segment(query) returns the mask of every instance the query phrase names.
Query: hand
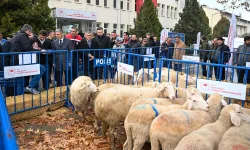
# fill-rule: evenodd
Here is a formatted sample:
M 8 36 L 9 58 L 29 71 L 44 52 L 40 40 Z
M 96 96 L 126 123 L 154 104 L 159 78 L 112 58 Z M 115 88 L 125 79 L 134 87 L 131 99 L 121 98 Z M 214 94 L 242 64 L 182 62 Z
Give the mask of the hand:
M 94 55 L 93 57 L 90 53 L 89 57 L 90 59 L 89 58 L 90 61 L 94 59 Z

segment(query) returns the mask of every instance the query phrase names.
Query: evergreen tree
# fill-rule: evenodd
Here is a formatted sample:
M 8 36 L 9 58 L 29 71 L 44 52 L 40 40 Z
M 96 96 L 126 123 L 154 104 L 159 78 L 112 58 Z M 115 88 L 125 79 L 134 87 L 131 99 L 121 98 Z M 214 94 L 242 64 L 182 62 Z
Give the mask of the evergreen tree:
M 48 6 L 48 0 L 7 0 L 9 1 L 4 1 L 0 6 L 0 15 L 1 13 L 0 19 L 1 25 L 0 32 L 4 32 L 4 36 L 8 36 L 16 32 L 25 24 L 30 24 L 33 28 L 33 32 L 37 33 L 38 31 L 42 29 L 47 30 L 51 30 L 55 28 L 55 19 L 51 17 L 51 10 Z
M 219 22 L 214 26 L 213 31 L 214 38 L 215 37 L 223 36 L 226 37 L 228 36 L 229 26 L 230 28 L 230 22 L 227 18 L 223 17 L 219 20 Z
M 159 37 L 160 35 L 161 30 L 163 29 L 161 24 L 159 21 L 157 14 L 157 10 L 154 5 L 152 1 L 153 0 L 144 0 L 144 2 L 140 9 L 140 11 L 138 15 L 137 14 L 137 18 L 135 21 L 135 28 L 130 31 L 137 35 L 143 37 L 141 36 L 145 36 L 145 34 L 149 32 L 150 33 L 154 34 L 154 35 Z
M 211 33 L 211 29 L 209 25 L 209 20 L 205 13 L 203 9 L 196 0 L 186 0 L 185 2 L 185 6 L 182 13 L 180 13 L 180 19 L 176 25 L 174 31 L 177 32 L 181 32 L 185 34 L 185 43 L 188 45 L 196 43 L 197 35 L 198 32 L 201 32 L 201 34 L 207 36 Z

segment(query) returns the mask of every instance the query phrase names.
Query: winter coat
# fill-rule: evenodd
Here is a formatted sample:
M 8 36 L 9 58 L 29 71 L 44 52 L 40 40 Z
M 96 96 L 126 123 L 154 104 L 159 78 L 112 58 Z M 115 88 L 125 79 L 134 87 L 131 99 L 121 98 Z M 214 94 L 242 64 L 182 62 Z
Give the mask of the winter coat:
M 182 60 L 183 55 L 185 55 L 186 44 L 183 42 L 181 41 L 177 44 L 176 42 L 174 47 L 175 49 L 174 50 L 173 59 L 180 60 Z M 177 62 L 176 64 L 178 64 Z
M 239 66 L 246 66 L 246 62 L 250 62 L 250 54 L 237 54 L 240 53 L 250 53 L 250 45 L 248 45 L 244 44 L 244 45 L 239 46 L 236 52 L 237 52 L 239 53 L 234 53 L 233 56 L 234 59 L 232 60 L 234 60 L 233 63 L 238 65 Z

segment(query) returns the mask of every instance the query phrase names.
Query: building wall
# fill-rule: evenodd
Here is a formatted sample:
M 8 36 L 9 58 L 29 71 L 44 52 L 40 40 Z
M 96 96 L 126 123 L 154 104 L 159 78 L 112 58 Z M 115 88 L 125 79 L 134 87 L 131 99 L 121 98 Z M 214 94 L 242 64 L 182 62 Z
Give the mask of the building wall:
M 180 10 L 180 0 L 159 0 L 157 1 L 158 15 L 159 19 L 163 27 L 169 29 L 171 31 L 173 30 L 176 23 L 178 23 Z
M 211 28 L 213 29 L 214 27 L 218 22 L 221 18 L 222 16 L 225 17 L 229 20 L 231 19 L 231 14 L 226 12 L 223 12 L 219 10 L 207 7 L 208 6 L 203 6 L 203 8 L 206 14 L 209 19 L 209 23 Z M 239 18 L 239 16 L 237 16 L 237 36 L 240 37 L 245 34 L 250 33 L 250 21 L 244 20 Z
M 104 6 L 104 0 L 99 0 L 99 5 L 96 5 L 96 0 L 90 0 L 90 3 L 87 3 L 87 0 L 49 0 L 49 8 L 53 8 L 57 7 L 62 8 L 80 10 L 92 12 L 96 12 L 97 14 L 97 26 L 105 27 L 103 28 L 108 31 L 106 33 L 110 33 L 114 30 L 116 30 L 117 34 L 120 34 L 120 32 L 124 32 L 128 30 L 128 27 L 134 28 L 134 23 L 133 21 L 136 16 L 135 9 L 135 0 L 120 0 L 116 0 L 116 7 L 114 7 L 114 0 L 107 0 L 107 6 Z M 88 21 L 81 20 L 78 21 L 84 23 Z M 121 1 L 123 2 L 123 8 L 121 8 Z M 129 9 L 127 6 L 127 2 L 129 2 Z M 78 1 L 80 2 L 75 2 Z

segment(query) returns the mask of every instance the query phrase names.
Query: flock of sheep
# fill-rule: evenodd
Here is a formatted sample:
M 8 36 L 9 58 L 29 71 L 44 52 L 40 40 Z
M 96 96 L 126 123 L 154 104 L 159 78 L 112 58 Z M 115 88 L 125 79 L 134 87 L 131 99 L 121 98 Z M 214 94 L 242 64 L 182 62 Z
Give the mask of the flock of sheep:
M 204 94 L 199 92 L 195 87 L 196 83 L 196 79 L 190 76 L 178 74 L 173 70 L 169 70 L 163 67 L 161 79 L 161 83 L 151 81 L 154 79 L 154 70 L 141 70 L 132 77 L 121 73 L 116 73 L 116 79 L 120 84 L 107 83 L 97 87 L 89 77 L 83 76 L 78 77 L 72 84 L 70 90 L 71 101 L 75 107 L 76 111 L 81 112 L 85 115 L 90 104 L 94 105 L 94 109 L 96 117 L 95 129 L 98 130 L 97 122 L 100 121 L 102 125 L 102 133 L 104 137 L 109 129 L 111 148 L 115 150 L 114 131 L 116 127 L 120 122 L 124 123 L 127 139 L 123 146 L 123 150 L 141 150 L 146 142 L 151 142 L 151 150 L 157 150 L 161 149 L 166 150 L 250 150 L 250 110 L 242 107 L 237 104 L 230 104 L 229 106 L 222 95 L 215 93 L 210 95 L 206 102 L 204 98 Z M 131 80 L 138 85 L 122 85 Z M 148 82 L 144 86 L 140 86 L 143 80 Z M 176 78 L 179 78 L 177 84 L 176 83 Z M 178 84 L 178 89 L 174 86 Z

